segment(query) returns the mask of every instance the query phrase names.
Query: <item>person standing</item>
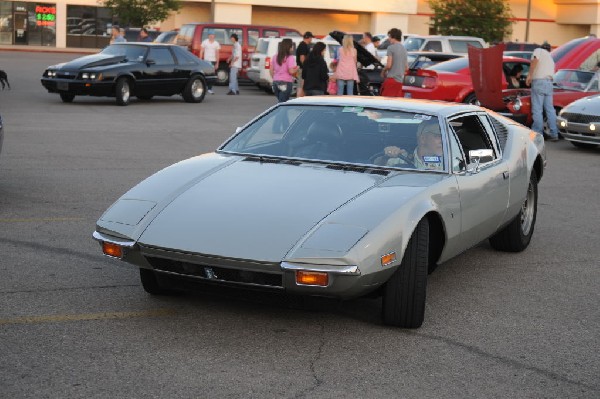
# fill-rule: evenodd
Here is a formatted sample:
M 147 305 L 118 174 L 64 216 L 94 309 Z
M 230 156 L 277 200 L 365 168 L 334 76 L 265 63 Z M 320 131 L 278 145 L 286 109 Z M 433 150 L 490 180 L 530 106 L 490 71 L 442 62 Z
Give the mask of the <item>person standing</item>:
M 532 130 L 541 134 L 544 134 L 544 113 L 546 114 L 547 122 L 550 132 L 549 141 L 558 141 L 558 131 L 556 121 L 556 115 L 553 103 L 553 85 L 552 81 L 555 70 L 555 64 L 549 52 L 551 48 L 549 43 L 544 42 L 540 48 L 536 48 L 533 52 L 529 72 L 526 81 L 527 85 L 531 85 L 531 102 L 533 122 L 532 126 Z
M 273 84 L 272 85 L 273 91 L 279 102 L 284 102 L 288 100 L 291 94 L 294 79 L 293 75 L 297 73 L 298 69 L 295 58 L 292 54 L 293 44 L 292 39 L 283 39 L 278 46 L 278 53 L 274 56 L 274 60 L 270 66 L 270 74 L 273 80 Z
M 325 44 L 321 42 L 317 42 L 313 47 L 306 60 L 302 71 L 303 85 L 305 96 L 324 95 L 327 89 L 327 85 L 329 77 L 328 68 L 323 56 L 326 48 Z
M 215 40 L 215 36 L 212 31 L 208 34 L 208 38 L 204 40 L 201 44 L 200 54 L 200 58 L 210 63 L 217 69 L 217 65 L 219 60 L 220 52 L 220 43 Z M 207 90 L 209 94 L 214 94 L 212 81 L 207 84 Z
M 363 35 L 363 45 L 366 50 L 370 53 L 377 59 L 378 59 L 377 55 L 377 51 L 375 46 L 373 42 L 373 38 L 371 33 L 366 31 Z
M 230 58 L 229 64 L 230 68 L 229 81 L 229 91 L 226 95 L 239 95 L 238 74 L 239 70 L 242 66 L 242 50 L 241 46 L 238 41 L 238 35 L 234 33 L 230 35 L 230 39 L 233 45 L 232 48 L 232 54 Z
M 110 44 L 117 43 L 126 42 L 126 39 L 121 35 L 121 31 L 119 26 L 117 25 L 113 25 L 112 28 L 112 37 L 110 41 Z
M 382 84 L 381 94 L 382 96 L 403 97 L 403 81 L 408 65 L 408 57 L 406 49 L 402 44 L 402 30 L 393 27 L 388 33 L 389 40 L 390 44 L 387 49 L 387 62 L 381 73 L 381 75 L 384 80 Z
M 138 41 L 141 42 L 151 42 L 153 41 L 151 37 L 149 35 L 147 29 L 143 27 L 140 30 Z
M 299 69 L 298 68 L 297 84 L 298 84 L 296 97 L 300 97 L 304 96 L 303 84 L 302 77 L 302 72 L 303 64 L 307 57 L 309 53 L 309 45 L 314 37 L 310 30 L 304 33 L 302 42 L 300 42 L 296 50 L 296 63 Z
M 342 43 L 342 48 L 339 49 L 338 65 L 336 69 L 338 90 L 337 95 L 344 95 L 344 91 L 346 88 L 346 95 L 354 95 L 354 81 L 358 82 L 357 61 L 357 51 L 354 46 L 354 41 L 352 35 L 344 35 Z

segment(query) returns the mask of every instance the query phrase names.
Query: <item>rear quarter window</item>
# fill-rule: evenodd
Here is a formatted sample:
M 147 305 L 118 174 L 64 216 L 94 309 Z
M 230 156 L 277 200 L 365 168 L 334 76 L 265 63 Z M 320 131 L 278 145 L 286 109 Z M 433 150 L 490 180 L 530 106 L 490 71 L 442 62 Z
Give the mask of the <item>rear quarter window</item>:
M 438 71 L 449 72 L 457 72 L 466 68 L 468 68 L 468 58 L 457 58 L 457 59 L 446 61 L 432 66 L 426 69 Z

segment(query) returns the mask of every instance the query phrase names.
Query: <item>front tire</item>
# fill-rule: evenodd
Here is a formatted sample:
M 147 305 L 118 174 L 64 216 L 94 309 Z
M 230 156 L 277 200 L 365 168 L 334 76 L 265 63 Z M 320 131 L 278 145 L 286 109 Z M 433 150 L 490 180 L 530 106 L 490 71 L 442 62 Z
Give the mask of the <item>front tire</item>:
M 129 79 L 125 78 L 119 78 L 116 83 L 115 90 L 116 101 L 118 105 L 125 106 L 129 104 L 131 96 L 131 85 Z
M 537 207 L 538 191 L 537 187 L 538 183 L 536 172 L 532 170 L 526 196 L 519 213 L 508 225 L 489 239 L 490 243 L 494 249 L 509 252 L 520 252 L 527 248 L 533 235 L 537 213 Z
M 190 79 L 183 90 L 182 95 L 185 102 L 192 103 L 198 103 L 202 102 L 206 94 L 207 85 L 203 78 L 199 76 L 195 76 Z
M 178 293 L 177 291 L 169 289 L 163 288 L 159 283 L 158 278 L 155 271 L 148 269 L 140 268 L 140 279 L 143 287 L 146 292 L 152 295 L 173 295 Z
M 60 97 L 63 103 L 72 103 L 75 97 L 75 95 L 74 94 L 64 93 L 60 93 Z
M 424 217 L 418 224 L 410 239 L 404 254 L 401 264 L 383 288 L 383 295 L 382 318 L 384 324 L 394 326 L 406 328 L 417 328 L 421 326 L 424 319 L 426 295 L 426 287 L 428 271 L 429 236 L 429 221 Z

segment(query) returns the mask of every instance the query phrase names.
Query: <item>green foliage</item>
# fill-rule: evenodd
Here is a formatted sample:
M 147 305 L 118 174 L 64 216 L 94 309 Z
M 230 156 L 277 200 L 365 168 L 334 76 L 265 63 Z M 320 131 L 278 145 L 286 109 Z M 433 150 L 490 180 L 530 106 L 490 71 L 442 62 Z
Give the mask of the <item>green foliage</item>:
M 498 42 L 503 41 L 505 37 L 510 37 L 512 30 L 512 24 L 511 20 L 512 16 L 508 0 L 429 0 L 429 4 L 434 14 L 431 20 L 430 26 L 439 34 L 446 35 L 461 35 L 481 37 L 488 42 Z
M 168 17 L 170 12 L 179 10 L 181 5 L 179 0 L 98 0 L 106 7 L 112 8 L 114 15 L 118 16 L 120 24 L 138 27 L 143 27 L 149 24 L 162 21 Z

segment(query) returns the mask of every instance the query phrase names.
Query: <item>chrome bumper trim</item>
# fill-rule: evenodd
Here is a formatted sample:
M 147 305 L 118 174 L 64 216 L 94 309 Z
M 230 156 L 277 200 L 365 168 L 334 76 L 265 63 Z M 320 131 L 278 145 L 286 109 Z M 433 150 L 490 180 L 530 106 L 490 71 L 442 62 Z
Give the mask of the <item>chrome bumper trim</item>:
M 305 264 L 282 262 L 281 265 L 281 269 L 284 271 L 296 271 L 300 270 L 307 271 L 320 272 L 324 272 L 334 274 L 344 275 L 359 276 L 361 275 L 360 269 L 356 265 L 344 266 L 323 265 Z
M 126 248 L 133 248 L 136 243 L 135 241 L 128 240 L 108 235 L 94 231 L 92 236 L 96 240 L 100 242 L 108 242 Z

